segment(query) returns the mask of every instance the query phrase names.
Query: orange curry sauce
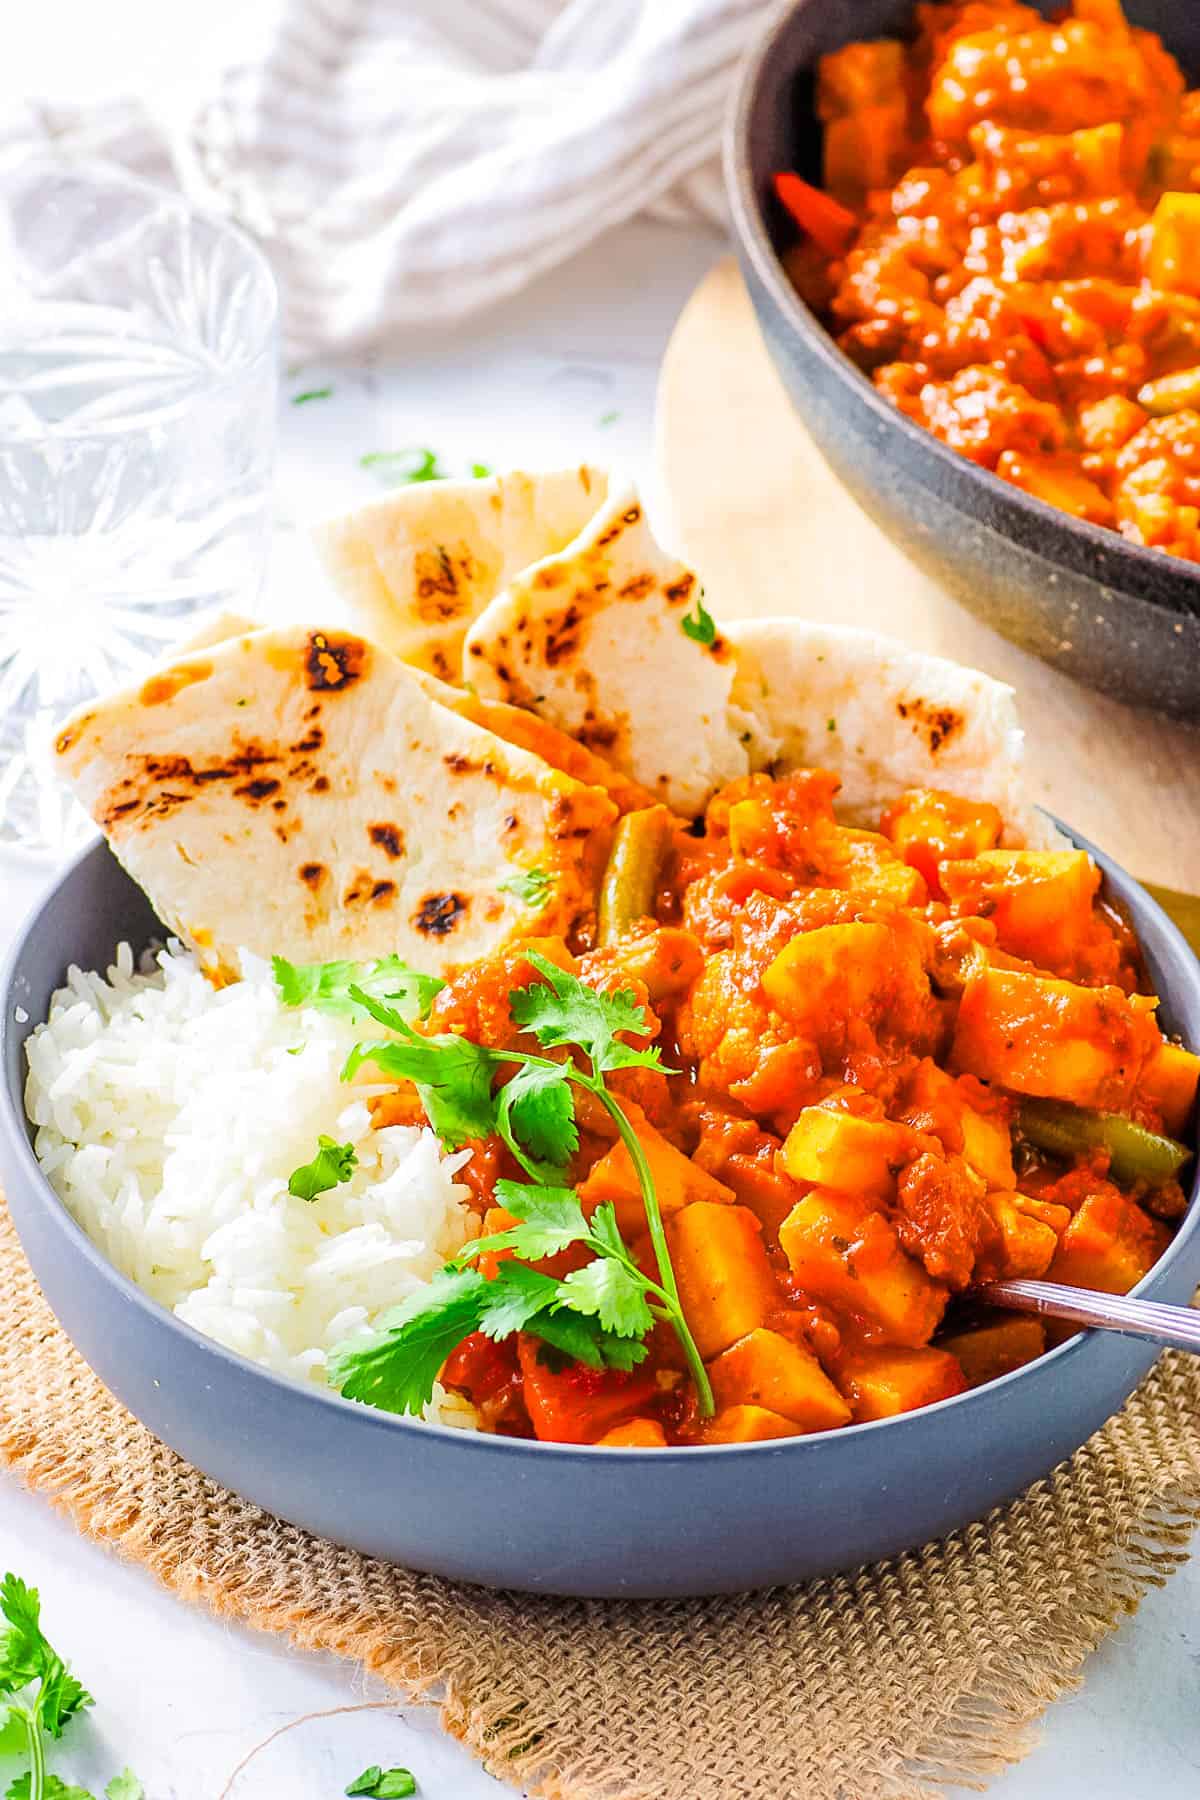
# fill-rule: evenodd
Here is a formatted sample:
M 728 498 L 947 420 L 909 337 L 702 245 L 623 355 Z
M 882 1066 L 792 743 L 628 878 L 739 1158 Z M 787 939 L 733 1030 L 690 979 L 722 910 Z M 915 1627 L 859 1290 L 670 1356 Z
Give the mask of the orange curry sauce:
M 779 196 L 801 226 L 800 240 L 783 259 L 797 291 L 827 320 L 840 345 L 897 407 L 958 452 L 1057 508 L 1188 560 L 1200 561 L 1200 100 L 1156 35 L 1127 26 L 1117 0 L 1078 0 L 1052 23 L 1016 0 L 954 0 L 915 7 L 915 38 L 855 43 L 821 60 L 817 108 L 824 125 L 824 193 L 786 174 L 776 179 Z
M 442 1379 L 476 1403 L 485 1429 L 560 1441 L 635 1444 L 742 1441 L 799 1434 L 892 1415 L 952 1395 L 1030 1360 L 1047 1346 L 1040 1321 L 980 1311 L 966 1292 L 986 1277 L 1039 1276 L 1124 1292 L 1161 1254 L 1184 1200 L 1179 1186 L 1116 1186 L 1103 1151 L 1055 1162 L 1034 1152 L 1015 1125 L 1022 1094 L 1128 1115 L 1155 1130 L 1180 1131 L 1193 1104 L 1200 1059 L 1162 1039 L 1128 928 L 1097 901 L 1098 874 L 1083 852 L 1004 850 L 997 809 L 926 789 L 907 793 L 873 833 L 834 820 L 835 776 L 808 770 L 777 780 L 757 774 L 718 793 L 697 825 L 676 823 L 652 918 L 605 950 L 537 939 L 541 952 L 600 988 L 630 988 L 648 1013 L 669 1074 L 640 1067 L 611 1075 L 653 1168 L 684 1310 L 711 1377 L 718 1414 L 702 1423 L 675 1334 L 659 1325 L 648 1361 L 627 1375 L 568 1364 L 536 1339 L 468 1339 L 448 1360 Z M 537 1048 L 511 1023 L 509 992 L 537 978 L 518 944 L 469 968 L 438 995 L 426 1030 L 455 1030 L 492 1047 Z M 647 1274 L 655 1273 L 638 1181 L 606 1111 L 579 1093 L 580 1148 L 570 1172 L 587 1210 L 609 1201 Z M 496 1179 L 521 1176 L 498 1139 L 481 1144 L 462 1174 L 487 1233 L 514 1222 L 493 1200 Z M 379 1102 L 381 1121 L 421 1117 L 411 1089 Z M 589 1257 L 579 1246 L 537 1266 L 560 1276 Z

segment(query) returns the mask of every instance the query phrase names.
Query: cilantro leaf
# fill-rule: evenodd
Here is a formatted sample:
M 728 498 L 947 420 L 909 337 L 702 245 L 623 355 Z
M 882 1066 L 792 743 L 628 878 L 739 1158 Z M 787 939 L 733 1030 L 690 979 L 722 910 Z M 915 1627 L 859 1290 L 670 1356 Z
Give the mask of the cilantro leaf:
M 293 396 L 291 402 L 294 406 L 298 406 L 315 401 L 331 397 L 333 393 L 332 385 L 305 390 Z
M 10 1627 L 0 1642 L 0 1692 L 12 1694 L 38 1680 L 41 1686 L 31 1712 L 37 1725 L 55 1739 L 61 1735 L 64 1725 L 81 1710 L 93 1704 L 92 1698 L 68 1669 L 41 1631 L 39 1594 L 11 1572 L 0 1583 L 0 1612 Z
M 469 1243 L 460 1254 L 460 1262 L 490 1251 L 511 1249 L 515 1255 L 532 1262 L 551 1256 L 577 1242 L 585 1241 L 589 1235 L 589 1227 L 575 1190 L 564 1187 L 522 1184 L 502 1179 L 495 1183 L 495 1200 L 521 1221 L 518 1225 Z
M 630 989 L 601 994 L 570 973 L 560 969 L 537 951 L 529 950 L 525 958 L 545 979 L 510 994 L 511 1017 L 524 1029 L 532 1032 L 543 1046 L 574 1045 L 586 1051 L 597 1074 L 620 1067 L 642 1066 L 660 1067 L 659 1049 L 638 1050 L 617 1041 L 617 1033 L 628 1032 L 643 1036 L 651 1030 L 651 1022 Z
M 597 1317 L 604 1330 L 625 1337 L 644 1337 L 654 1326 L 654 1317 L 647 1302 L 644 1284 L 640 1276 L 613 1258 L 601 1256 L 581 1268 L 570 1272 L 560 1283 L 573 1311 Z
M 130 1768 L 127 1767 L 109 1781 L 104 1790 L 106 1800 L 145 1800 L 145 1791 L 143 1785 Z
M 526 1328 L 569 1358 L 596 1369 L 611 1368 L 627 1372 L 646 1358 L 649 1348 L 644 1342 L 605 1332 L 595 1319 L 569 1310 L 556 1309 L 538 1314 Z
M 488 477 L 494 472 L 491 467 L 481 462 L 473 462 L 471 466 L 471 473 L 473 478 L 480 479 Z
M 471 1139 L 489 1136 L 496 1128 L 496 1102 L 491 1089 L 500 1054 L 453 1033 L 425 1037 L 406 1027 L 404 1043 L 365 1042 L 355 1046 L 343 1070 L 341 1079 L 349 1081 L 364 1063 L 373 1063 L 385 1077 L 413 1081 L 431 1127 L 448 1148 L 458 1148 Z
M 680 621 L 683 632 L 689 639 L 709 648 L 716 642 L 717 632 L 715 621 L 703 605 L 702 590 L 696 593 L 694 613 L 685 614 Z
M 559 1301 L 559 1284 L 556 1279 L 517 1261 L 504 1261 L 498 1265 L 495 1280 L 488 1282 L 478 1329 L 495 1341 L 500 1341 L 516 1332 L 529 1328 L 542 1335 L 540 1314 L 549 1314 Z
M 378 1763 L 363 1771 L 344 1791 L 347 1796 L 366 1796 L 368 1800 L 406 1800 L 417 1793 L 417 1783 L 409 1770 L 399 1767 L 384 1771 Z
M 390 485 L 408 485 L 445 479 L 448 472 L 440 466 L 436 452 L 428 448 L 410 448 L 392 452 L 384 451 L 371 452 L 360 457 L 360 467 L 372 469 Z
M 513 895 L 531 910 L 541 912 L 547 906 L 556 886 L 555 878 L 540 867 L 533 867 L 497 883 L 498 891 Z
M 342 960 L 316 964 L 294 964 L 279 956 L 272 957 L 272 971 L 281 1000 L 288 1007 L 315 1006 L 323 1010 L 352 1016 L 361 1008 L 369 1011 L 369 1000 L 392 1002 L 407 1022 L 426 1017 L 435 995 L 446 985 L 442 980 L 410 968 L 400 957 L 391 955 L 366 964 Z
M 350 1180 L 359 1160 L 352 1143 L 339 1145 L 334 1139 L 322 1133 L 318 1138 L 318 1151 L 312 1161 L 295 1169 L 289 1178 L 288 1192 L 295 1197 L 311 1202 L 321 1194 Z
M 574 1099 L 565 1065 L 524 1062 L 496 1096 L 497 1130 L 519 1161 L 539 1179 L 553 1181 L 575 1152 L 579 1144 Z
M 444 1361 L 462 1340 L 480 1327 L 490 1285 L 477 1270 L 441 1270 L 428 1284 L 382 1318 L 378 1331 L 366 1342 L 341 1345 L 332 1352 L 328 1370 L 329 1380 L 343 1395 L 397 1413 L 420 1413 L 432 1398 L 433 1387 Z
M 0 1642 L 0 1692 L 14 1693 L 40 1677 L 50 1656 L 54 1654 L 41 1632 L 39 1594 L 11 1571 L 0 1581 L 0 1612 L 10 1627 Z
M 45 1800 L 94 1800 L 94 1796 L 87 1790 L 74 1784 L 68 1784 L 55 1774 L 46 1773 L 41 1791 Z M 29 1800 L 32 1792 L 32 1777 L 29 1771 L 15 1778 L 6 1791 L 6 1800 Z

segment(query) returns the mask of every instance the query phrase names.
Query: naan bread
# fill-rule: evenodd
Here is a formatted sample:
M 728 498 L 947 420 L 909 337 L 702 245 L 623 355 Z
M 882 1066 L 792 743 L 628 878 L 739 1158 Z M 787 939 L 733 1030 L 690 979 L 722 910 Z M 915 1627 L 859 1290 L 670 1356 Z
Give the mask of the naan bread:
M 707 646 L 688 636 L 682 627 L 700 592 L 696 575 L 655 543 L 636 495 L 628 490 L 614 498 L 567 548 L 517 575 L 479 617 L 466 636 L 462 677 L 481 697 L 527 708 L 572 736 L 682 815 L 696 814 L 716 788 L 749 771 L 748 721 L 732 701 L 736 662 L 723 635 Z
M 1012 689 L 978 671 L 910 649 L 902 643 L 863 630 L 785 618 L 738 620 L 724 630 L 737 662 L 734 696 L 753 720 L 750 756 L 755 768 L 783 772 L 799 767 L 824 767 L 842 777 L 837 811 L 850 822 L 876 827 L 882 810 L 907 786 L 930 786 L 997 805 L 1006 821 L 1008 843 L 1038 845 L 1061 841 L 1048 820 L 1027 802 L 1023 779 L 1023 739 Z
M 445 480 L 416 484 L 316 528 L 313 542 L 344 602 L 353 628 L 406 661 L 452 682 L 459 678 L 462 643 L 468 626 L 518 572 L 571 543 L 606 499 L 609 481 L 602 471 L 586 466 L 540 474 L 512 473 L 469 481 Z
M 512 936 L 565 931 L 588 905 L 616 809 L 601 788 L 584 785 L 436 702 L 415 672 L 354 634 L 299 627 L 253 631 L 152 673 L 141 687 L 89 705 L 65 725 L 56 742 L 59 766 L 165 924 L 198 950 L 212 969 L 235 974 L 239 949 L 309 961 L 398 954 L 420 969 L 439 973 L 485 955 Z M 533 904 L 501 885 L 534 868 L 553 878 L 546 904 Z

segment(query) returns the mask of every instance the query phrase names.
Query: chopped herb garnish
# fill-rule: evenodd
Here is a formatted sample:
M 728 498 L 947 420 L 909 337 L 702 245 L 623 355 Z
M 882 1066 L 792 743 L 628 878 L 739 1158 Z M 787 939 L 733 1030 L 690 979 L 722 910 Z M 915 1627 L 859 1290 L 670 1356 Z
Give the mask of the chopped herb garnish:
M 475 462 L 471 464 L 471 473 L 474 478 L 479 479 L 489 477 L 493 472 L 490 466 L 481 462 Z
M 680 621 L 685 635 L 692 640 L 708 648 L 713 645 L 717 636 L 715 621 L 703 605 L 702 589 L 696 595 L 694 612 L 685 614 Z
M 321 1133 L 318 1138 L 318 1150 L 316 1156 L 308 1163 L 295 1169 L 289 1178 L 288 1190 L 291 1195 L 309 1202 L 338 1185 L 349 1181 L 358 1162 L 357 1154 L 352 1144 L 339 1144 L 331 1137 Z
M 293 396 L 291 404 L 297 406 L 331 397 L 334 391 L 331 385 L 318 388 L 305 390 Z
M 404 1800 L 417 1793 L 417 1783 L 409 1770 L 399 1767 L 384 1770 L 377 1763 L 364 1770 L 344 1791 L 347 1796 L 364 1796 L 371 1800 Z
M 832 717 L 827 720 L 827 731 L 831 733 L 835 732 L 837 728 L 836 720 Z
M 603 428 L 610 426 L 619 420 L 622 416 L 620 410 L 612 410 L 603 414 L 598 418 L 597 423 L 598 427 Z
M 383 451 L 367 453 L 360 458 L 360 467 L 373 470 L 390 485 L 405 485 L 445 479 L 448 473 L 440 466 L 436 452 L 427 448 L 411 448 L 393 452 Z
M 361 1009 L 351 997 L 352 988 L 372 999 L 387 1001 L 409 1021 L 426 1017 L 434 999 L 446 983 L 413 969 L 394 954 L 365 964 L 348 961 L 334 961 L 318 964 L 294 964 L 281 957 L 272 957 L 272 972 L 282 1002 L 289 1007 L 314 1006 L 321 1010 L 354 1016 Z
M 413 1081 L 433 1129 L 450 1149 L 496 1133 L 508 1147 L 533 1183 L 498 1182 L 496 1197 L 520 1222 L 508 1230 L 470 1244 L 433 1282 L 384 1319 L 376 1336 L 335 1352 L 330 1377 L 345 1395 L 391 1410 L 417 1413 L 428 1403 L 439 1371 L 450 1351 L 475 1330 L 499 1338 L 524 1329 L 588 1366 L 629 1369 L 646 1357 L 645 1337 L 657 1321 L 669 1322 L 682 1345 L 704 1415 L 713 1413 L 711 1386 L 679 1301 L 653 1171 L 624 1107 L 605 1081 L 606 1073 L 625 1067 L 662 1068 L 658 1048 L 636 1048 L 623 1038 L 648 1036 L 651 1021 L 630 990 L 600 993 L 533 950 L 525 957 L 542 979 L 509 994 L 511 1019 L 545 1048 L 582 1051 L 590 1067 L 522 1051 L 479 1046 L 454 1033 L 425 1037 L 386 1006 L 352 991 L 374 1018 L 400 1034 L 401 1042 L 359 1044 L 346 1062 L 345 1079 L 368 1061 L 387 1076 Z M 608 1112 L 637 1173 L 658 1270 L 657 1282 L 642 1273 L 621 1235 L 612 1205 L 600 1206 L 589 1221 L 563 1173 L 579 1144 L 573 1091 L 578 1087 L 592 1095 Z M 469 1265 L 481 1254 L 503 1249 L 534 1262 L 576 1242 L 592 1250 L 596 1260 L 560 1281 L 516 1261 L 501 1261 L 490 1281 Z M 496 1077 L 509 1068 L 515 1072 L 497 1089 Z
M 498 891 L 514 896 L 533 911 L 543 911 L 548 903 L 555 887 L 555 878 L 540 867 L 535 867 L 510 877 L 498 883 Z

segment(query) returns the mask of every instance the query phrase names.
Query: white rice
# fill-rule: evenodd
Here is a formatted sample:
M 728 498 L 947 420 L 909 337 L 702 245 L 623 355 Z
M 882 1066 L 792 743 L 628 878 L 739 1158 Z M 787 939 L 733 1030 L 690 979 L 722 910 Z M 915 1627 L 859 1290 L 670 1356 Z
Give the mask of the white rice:
M 365 1099 L 378 1090 L 338 1079 L 347 1054 L 362 1033 L 351 1020 L 313 1009 L 284 1008 L 266 964 L 243 955 L 244 980 L 214 990 L 191 955 L 175 944 L 137 968 L 126 944 L 105 977 L 73 968 L 28 1042 L 27 1112 L 37 1128 L 35 1147 L 47 1177 L 77 1221 L 115 1266 L 179 1318 L 233 1351 L 286 1375 L 323 1382 L 328 1354 L 424 1283 L 477 1229 L 456 1176 L 469 1152 L 445 1156 L 431 1131 L 404 1125 L 374 1129 Z M 359 1161 L 350 1181 L 307 1203 L 286 1191 L 292 1170 L 314 1158 L 321 1133 L 354 1145 Z M 470 1426 L 473 1408 L 438 1388 L 427 1416 Z

